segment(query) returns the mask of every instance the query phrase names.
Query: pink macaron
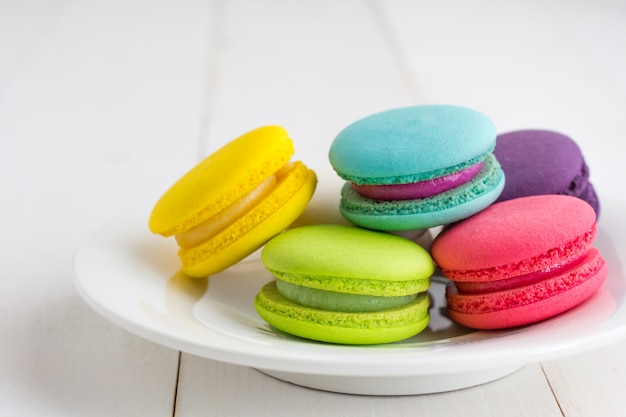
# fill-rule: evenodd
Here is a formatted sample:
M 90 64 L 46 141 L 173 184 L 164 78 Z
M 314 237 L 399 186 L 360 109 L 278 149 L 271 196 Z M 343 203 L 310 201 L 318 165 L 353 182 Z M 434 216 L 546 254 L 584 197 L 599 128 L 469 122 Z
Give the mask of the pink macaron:
M 596 215 L 592 207 L 584 201 L 574 197 L 561 195 L 542 195 L 515 199 L 494 204 L 478 214 L 448 227 L 437 236 L 432 245 L 432 255 L 443 275 L 451 280 L 446 287 L 446 296 L 450 317 L 459 324 L 478 329 L 499 329 L 529 324 L 549 318 L 575 307 L 591 296 L 603 283 L 608 273 L 607 265 L 596 248 L 592 246 L 597 234 Z

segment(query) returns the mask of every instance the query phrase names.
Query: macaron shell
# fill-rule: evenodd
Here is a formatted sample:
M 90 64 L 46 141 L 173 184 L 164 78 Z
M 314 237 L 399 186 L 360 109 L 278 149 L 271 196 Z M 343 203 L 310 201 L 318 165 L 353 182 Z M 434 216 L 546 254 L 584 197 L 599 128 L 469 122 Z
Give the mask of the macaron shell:
M 232 265 L 258 249 L 266 242 L 286 228 L 299 217 L 306 207 L 316 188 L 317 178 L 314 172 L 298 161 L 294 163 L 294 170 L 288 174 L 278 185 L 276 189 L 260 203 L 243 216 L 235 220 L 229 227 L 203 243 L 191 249 L 179 249 L 179 256 L 182 262 L 182 269 L 185 274 L 194 277 L 204 277 L 218 272 Z
M 302 285 L 302 280 L 308 278 L 312 287 L 316 281 L 331 283 L 336 288 L 317 288 L 347 292 L 347 287 L 342 290 L 336 287 L 347 281 L 356 282 L 354 291 L 359 292 L 363 281 L 371 280 L 381 282 L 381 290 L 398 282 L 427 281 L 434 271 L 434 264 L 428 252 L 417 244 L 405 238 L 385 233 L 366 230 L 351 226 L 337 225 L 313 225 L 288 230 L 269 241 L 263 249 L 261 256 L 263 262 L 269 271 L 288 280 L 290 276 L 300 277 L 296 284 Z M 383 293 L 369 295 L 392 295 Z
M 377 230 L 398 231 L 427 228 L 448 224 L 467 218 L 491 205 L 498 197 L 505 185 L 505 178 L 496 159 L 492 154 L 485 159 L 482 170 L 468 183 L 434 196 L 422 199 L 408 200 L 381 201 L 369 199 L 358 194 L 347 182 L 342 189 L 342 198 L 340 204 L 340 211 L 345 218 L 353 223 L 366 228 Z
M 159 200 L 154 207 L 149 220 L 149 227 L 152 232 L 168 236 L 179 234 L 205 221 L 251 191 L 287 163 L 294 152 L 293 144 L 286 130 L 279 126 L 265 126 L 249 132 L 230 142 L 203 160 L 177 181 Z
M 359 184 L 382 184 L 414 182 L 433 178 L 457 171 L 478 162 L 494 149 L 496 134 L 495 127 L 489 118 L 477 111 L 463 107 L 440 105 L 429 105 L 398 108 L 371 115 L 353 123 L 341 131 L 334 140 L 329 151 L 329 157 L 331 164 L 340 177 Z
M 359 277 L 348 277 L 328 276 L 318 275 L 314 273 L 288 273 L 274 270 L 270 270 L 272 274 L 283 281 L 300 286 L 322 290 L 353 294 L 392 297 L 408 295 L 417 293 L 427 291 L 430 286 L 430 276 L 409 280 L 388 281 L 390 280 L 376 278 L 370 279 Z M 433 269 L 429 264 L 428 269 L 423 269 L 420 271 L 429 271 Z M 380 277 L 385 278 L 393 277 L 390 275 Z
M 588 184 L 582 191 L 578 192 L 575 196 L 585 201 L 591 205 L 596 213 L 596 217 L 599 218 L 601 208 L 599 198 L 592 184 L 588 182 Z
M 597 291 L 605 280 L 608 274 L 608 267 L 597 250 L 593 249 L 587 260 L 575 268 L 555 277 L 550 278 L 538 283 L 508 291 L 482 294 L 462 295 L 458 293 L 453 282 L 449 283 L 446 289 L 446 297 L 448 301 L 448 312 L 451 318 L 458 323 L 475 329 L 496 329 L 512 327 L 533 323 L 549 318 L 566 311 L 582 303 Z
M 524 196 L 548 194 L 562 194 L 576 196 L 588 202 L 598 214 L 599 204 L 595 190 L 589 180 L 589 169 L 577 144 L 569 137 L 557 132 L 546 130 L 519 130 L 498 135 L 494 153 L 500 162 L 507 178 L 507 183 L 498 201 L 503 201 Z
M 273 281 L 263 287 L 255 299 L 255 307 L 259 315 L 272 326 L 287 333 L 304 338 L 324 342 L 343 344 L 356 344 L 360 345 L 390 343 L 406 339 L 417 334 L 427 327 L 429 320 L 428 308 L 429 304 L 428 294 L 422 294 L 414 301 L 404 306 L 392 309 L 365 313 L 350 313 L 307 308 L 291 302 L 279 294 Z
M 520 198 L 494 204 L 481 212 L 461 222 L 451 225 L 443 230 L 434 240 L 431 249 L 433 257 L 444 275 L 453 280 L 475 281 L 504 279 L 510 276 L 533 272 L 565 261 L 573 256 L 580 255 L 591 245 L 596 235 L 595 222 L 595 213 L 590 205 L 575 197 L 560 195 L 544 195 Z

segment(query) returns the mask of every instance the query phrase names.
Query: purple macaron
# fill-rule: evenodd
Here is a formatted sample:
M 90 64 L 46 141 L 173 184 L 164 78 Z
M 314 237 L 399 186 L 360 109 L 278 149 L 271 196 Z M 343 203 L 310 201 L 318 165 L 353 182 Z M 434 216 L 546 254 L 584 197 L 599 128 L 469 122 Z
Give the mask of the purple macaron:
M 589 180 L 589 169 L 577 144 L 569 137 L 553 131 L 543 130 L 521 130 L 502 134 L 497 137 L 494 153 L 506 176 L 506 181 L 503 191 L 497 201 L 503 201 L 525 196 L 552 194 L 563 194 L 577 197 L 589 203 L 599 217 L 600 205 L 595 191 Z

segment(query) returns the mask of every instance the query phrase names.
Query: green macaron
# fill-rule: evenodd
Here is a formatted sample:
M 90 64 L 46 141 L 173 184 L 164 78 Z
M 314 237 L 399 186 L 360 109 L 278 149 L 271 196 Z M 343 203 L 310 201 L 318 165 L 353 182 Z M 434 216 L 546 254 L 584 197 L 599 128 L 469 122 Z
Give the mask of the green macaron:
M 273 327 L 287 333 L 308 339 L 339 344 L 373 344 L 388 343 L 408 338 L 422 331 L 429 323 L 429 298 L 426 292 L 430 285 L 430 277 L 434 271 L 434 264 L 428 252 L 412 241 L 395 235 L 342 225 L 313 225 L 289 230 L 275 237 L 265 245 L 261 257 L 266 268 L 277 278 L 263 287 L 255 299 L 255 307 L 259 315 Z

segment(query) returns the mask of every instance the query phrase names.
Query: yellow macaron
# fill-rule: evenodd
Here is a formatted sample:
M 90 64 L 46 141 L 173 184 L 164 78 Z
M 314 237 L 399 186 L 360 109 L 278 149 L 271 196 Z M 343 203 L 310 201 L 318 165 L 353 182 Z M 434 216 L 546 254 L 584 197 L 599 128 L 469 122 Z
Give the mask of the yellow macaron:
M 222 271 L 260 248 L 266 241 L 286 228 L 301 215 L 314 193 L 317 182 L 316 174 L 300 161 L 290 161 L 294 151 L 293 143 L 285 129 L 279 126 L 265 126 L 249 132 L 233 140 L 203 160 L 176 182 L 159 200 L 154 207 L 149 220 L 149 228 L 154 233 L 166 236 L 175 236 L 180 248 L 178 253 L 182 263 L 182 272 L 193 277 L 203 277 Z

